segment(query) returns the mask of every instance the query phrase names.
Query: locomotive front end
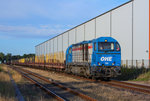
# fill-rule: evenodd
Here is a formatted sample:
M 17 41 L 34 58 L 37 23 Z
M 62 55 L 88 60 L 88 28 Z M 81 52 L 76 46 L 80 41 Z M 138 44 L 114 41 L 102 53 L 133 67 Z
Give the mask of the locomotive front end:
M 94 49 L 93 47 L 92 62 L 92 71 L 95 77 L 116 77 L 121 74 L 121 69 L 120 71 L 121 63 L 121 49 L 119 43 L 114 39 L 110 37 L 101 37 L 101 38 L 94 40 L 93 43 Z

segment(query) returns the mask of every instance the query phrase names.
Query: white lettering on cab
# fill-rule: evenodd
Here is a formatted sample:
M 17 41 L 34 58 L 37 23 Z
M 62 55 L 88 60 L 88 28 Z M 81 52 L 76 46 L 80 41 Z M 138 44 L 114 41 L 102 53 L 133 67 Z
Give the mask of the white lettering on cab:
M 112 57 L 101 57 L 101 61 L 112 61 Z

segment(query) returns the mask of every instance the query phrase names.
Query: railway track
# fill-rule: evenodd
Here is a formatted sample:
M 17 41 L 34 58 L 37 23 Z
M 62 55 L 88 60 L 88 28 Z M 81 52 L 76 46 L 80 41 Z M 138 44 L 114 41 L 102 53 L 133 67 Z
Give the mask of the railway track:
M 111 80 L 112 81 L 107 81 L 95 80 L 82 77 L 74 75 L 64 73 L 60 72 L 58 73 L 57 71 L 56 73 L 63 75 L 72 77 L 78 79 L 80 79 L 93 82 L 102 84 L 111 86 L 119 88 L 127 89 L 133 91 L 140 92 L 141 93 L 150 94 L 150 86 L 142 85 L 141 84 L 129 83 L 121 81 Z
M 54 81 L 48 79 L 38 74 L 36 74 L 30 71 L 20 68 L 18 68 L 14 66 L 10 66 L 11 68 L 17 71 L 24 77 L 33 83 L 38 86 L 45 91 L 50 95 L 57 99 L 57 100 L 62 101 L 67 101 L 71 99 L 67 98 L 68 95 L 70 95 L 71 92 L 71 95 L 76 96 L 74 97 L 78 99 L 76 100 L 93 101 L 97 101 L 97 100 L 90 97 L 79 92 L 75 91 L 60 84 Z M 62 97 L 61 98 L 60 94 L 57 94 L 49 89 L 49 88 L 53 88 L 54 89 L 54 87 L 48 87 L 38 81 L 41 80 L 42 80 L 43 83 L 43 81 L 56 87 L 57 87 L 56 89 L 55 87 L 55 91 L 58 91 L 60 92 L 60 89 L 58 90 L 58 88 L 61 88 L 61 89 L 65 90 L 65 95 L 67 95 L 65 98 L 64 96 Z M 72 99 L 75 100 L 77 99 Z M 78 97 L 80 98 L 77 98 Z
M 139 92 L 141 93 L 150 94 L 150 86 L 138 84 L 125 82 L 121 81 L 113 80 L 108 81 L 96 80 L 86 78 L 77 76 L 76 75 L 72 75 L 61 73 L 64 75 L 68 76 L 68 75 L 75 78 L 84 80 L 91 81 L 96 83 L 100 83 L 106 85 L 113 86 L 114 87 L 126 89 Z
M 116 86 L 117 87 L 129 89 L 135 91 L 141 92 L 146 94 L 150 94 L 150 86 L 138 84 L 125 82 L 121 81 L 111 80 L 109 83 L 109 85 Z
M 138 84 L 125 82 L 121 81 L 113 80 L 108 81 L 96 80 L 86 78 L 77 76 L 75 75 L 70 75 L 73 77 L 79 79 L 81 79 L 94 82 L 99 83 L 106 85 L 109 85 L 114 87 L 126 89 L 139 92 L 141 93 L 150 94 L 150 86 Z M 67 76 L 69 74 L 63 74 Z

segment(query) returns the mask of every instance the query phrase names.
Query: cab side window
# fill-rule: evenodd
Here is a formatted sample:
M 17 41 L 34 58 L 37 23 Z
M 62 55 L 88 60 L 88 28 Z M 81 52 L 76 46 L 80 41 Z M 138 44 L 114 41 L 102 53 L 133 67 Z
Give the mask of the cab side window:
M 119 51 L 120 51 L 120 47 L 118 43 L 116 43 L 116 50 Z

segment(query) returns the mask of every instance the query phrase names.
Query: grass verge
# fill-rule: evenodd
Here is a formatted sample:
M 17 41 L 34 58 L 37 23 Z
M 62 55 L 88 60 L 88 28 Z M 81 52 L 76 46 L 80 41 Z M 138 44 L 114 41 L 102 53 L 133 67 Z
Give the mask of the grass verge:
M 132 81 L 150 81 L 150 71 L 148 71 L 148 72 L 140 75 L 135 79 Z
M 140 81 L 147 80 L 147 82 L 150 78 L 150 69 L 148 68 L 143 68 L 145 67 L 139 68 L 134 68 L 136 67 L 132 68 L 129 68 L 121 67 L 121 70 L 122 74 L 115 79 L 122 80 L 126 80 L 124 81 L 131 80 L 136 80 Z
M 10 78 L 7 72 L 7 67 L 3 65 L 4 66 L 0 65 L 0 101 L 16 101 L 15 95 L 15 91 L 12 84 L 10 80 Z

